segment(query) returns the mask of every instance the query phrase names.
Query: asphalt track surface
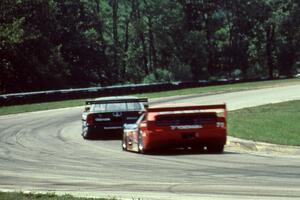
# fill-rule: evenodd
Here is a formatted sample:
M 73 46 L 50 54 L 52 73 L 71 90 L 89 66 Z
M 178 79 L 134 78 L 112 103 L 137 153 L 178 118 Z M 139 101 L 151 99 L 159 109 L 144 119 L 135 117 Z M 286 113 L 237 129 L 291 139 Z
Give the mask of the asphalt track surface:
M 121 151 L 121 141 L 116 140 L 100 141 L 91 141 L 83 140 L 80 134 L 81 130 L 81 114 L 82 108 L 69 108 L 55 110 L 6 116 L 0 117 L 0 189 L 11 191 L 55 192 L 59 194 L 69 193 L 74 195 L 94 197 L 114 197 L 126 199 L 245 199 L 300 199 L 300 155 L 292 153 L 281 154 L 264 151 L 245 151 L 238 146 L 226 145 L 224 154 L 195 154 L 181 151 L 175 152 L 168 152 L 158 155 L 143 155 Z M 300 85 L 203 96 L 193 96 L 168 99 L 169 104 L 177 103 L 210 104 L 226 102 L 230 110 L 239 108 L 283 101 L 300 99 Z M 156 104 L 163 100 L 155 100 Z

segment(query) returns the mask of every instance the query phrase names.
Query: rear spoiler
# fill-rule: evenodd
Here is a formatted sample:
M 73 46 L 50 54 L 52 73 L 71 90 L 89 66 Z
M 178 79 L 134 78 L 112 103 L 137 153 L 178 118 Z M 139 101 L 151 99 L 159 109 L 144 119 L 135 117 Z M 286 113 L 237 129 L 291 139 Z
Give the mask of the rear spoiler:
M 171 112 L 182 111 L 186 111 L 209 110 L 215 110 L 220 109 L 224 110 L 224 115 L 226 119 L 227 115 L 227 111 L 226 104 L 217 104 L 215 105 L 209 105 L 193 106 L 175 107 L 165 107 L 149 108 L 147 109 L 147 113 L 154 112 Z
M 149 108 L 148 107 L 147 112 L 164 112 L 181 111 L 199 110 L 209 110 L 218 109 L 222 109 L 226 110 L 226 104 L 218 104 L 214 105 L 210 105 L 194 106 L 174 107 L 165 107 Z
M 84 102 L 87 104 L 85 105 L 99 104 L 116 103 L 138 103 L 136 102 L 143 103 L 147 108 L 148 104 L 148 99 L 146 98 L 140 98 L 136 99 L 123 99 L 107 100 L 91 100 Z

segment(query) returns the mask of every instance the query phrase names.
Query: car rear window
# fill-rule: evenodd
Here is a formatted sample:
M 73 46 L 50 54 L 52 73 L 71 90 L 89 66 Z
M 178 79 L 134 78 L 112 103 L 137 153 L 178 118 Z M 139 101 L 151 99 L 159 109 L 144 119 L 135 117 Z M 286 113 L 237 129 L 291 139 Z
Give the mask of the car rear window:
M 142 109 L 140 103 L 126 103 L 127 105 L 127 110 L 131 111 L 134 110 L 141 110 Z
M 95 104 L 93 110 L 95 112 L 111 112 L 128 111 L 137 111 L 142 109 L 140 103 L 109 103 L 107 104 Z

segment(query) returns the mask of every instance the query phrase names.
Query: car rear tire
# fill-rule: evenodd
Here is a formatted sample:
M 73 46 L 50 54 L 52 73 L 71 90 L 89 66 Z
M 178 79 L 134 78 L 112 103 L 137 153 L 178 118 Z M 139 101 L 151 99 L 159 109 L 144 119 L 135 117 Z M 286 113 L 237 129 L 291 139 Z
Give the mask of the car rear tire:
M 207 147 L 209 153 L 213 153 L 220 154 L 224 152 L 224 145 L 222 144 L 217 144 L 215 145 L 211 145 Z
M 90 139 L 90 138 L 87 133 L 87 131 L 83 132 L 82 135 L 83 139 L 87 139 L 86 140 Z
M 192 148 L 192 152 L 197 153 L 203 153 L 204 151 L 204 146 L 193 146 Z

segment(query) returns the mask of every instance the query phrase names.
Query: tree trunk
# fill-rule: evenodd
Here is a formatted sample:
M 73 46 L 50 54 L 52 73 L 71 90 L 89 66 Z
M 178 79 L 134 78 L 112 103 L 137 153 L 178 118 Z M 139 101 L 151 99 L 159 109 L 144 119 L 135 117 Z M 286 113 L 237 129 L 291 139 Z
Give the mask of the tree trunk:
M 99 14 L 100 12 L 100 4 L 99 0 L 94 0 L 94 1 L 96 5 L 95 9 L 96 7 L 96 13 Z
M 147 50 L 146 46 L 145 35 L 143 31 L 144 30 L 138 30 L 138 36 L 140 40 L 142 47 L 143 52 L 142 55 L 143 66 L 145 74 L 148 75 L 149 73 L 148 63 L 147 54 Z M 140 20 L 141 18 L 139 2 L 139 0 L 132 0 L 132 16 L 134 20 Z
M 274 66 L 273 53 L 275 37 L 275 24 L 270 24 L 266 29 L 266 46 L 267 64 L 268 68 L 269 78 L 272 79 L 274 78 Z
M 152 72 L 154 68 L 157 68 L 157 49 L 156 51 L 154 36 L 153 31 L 153 27 L 152 16 L 149 16 L 148 19 L 149 38 L 149 62 L 153 64 L 151 66 L 150 64 L 150 69 Z
M 96 18 L 98 17 L 98 19 L 95 26 L 96 29 L 99 34 L 100 40 L 100 44 L 99 44 L 101 49 L 100 53 L 100 57 L 103 58 L 101 63 L 102 65 L 97 67 L 96 71 L 98 76 L 100 77 L 100 84 L 103 85 L 109 85 L 113 84 L 112 79 L 113 81 L 113 78 L 111 74 L 109 66 L 110 66 L 110 64 L 106 54 L 106 47 L 107 49 L 106 43 L 104 39 L 103 32 L 103 22 L 101 16 L 100 0 L 94 0 L 94 1 L 96 5 L 94 10 Z
M 124 43 L 124 47 L 122 63 L 121 76 L 122 80 L 124 80 L 127 78 L 125 77 L 126 71 L 126 56 L 128 51 L 129 45 L 129 25 L 130 21 L 129 18 L 126 18 L 125 21 L 125 31 L 124 29 L 125 34 Z
M 118 79 L 119 79 L 120 72 L 118 56 L 119 47 L 118 30 L 118 0 L 112 0 L 112 5 L 113 19 L 113 49 L 114 53 L 113 58 L 113 62 L 114 70 Z

